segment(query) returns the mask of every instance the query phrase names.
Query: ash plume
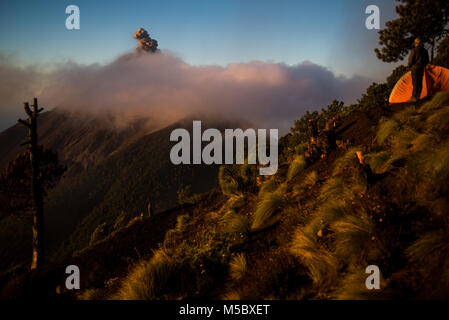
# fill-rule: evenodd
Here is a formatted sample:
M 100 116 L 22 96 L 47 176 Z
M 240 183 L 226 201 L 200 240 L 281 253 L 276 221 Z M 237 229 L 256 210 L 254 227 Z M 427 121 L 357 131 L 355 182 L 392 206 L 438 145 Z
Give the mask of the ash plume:
M 157 50 L 158 44 L 157 40 L 151 38 L 148 32 L 143 28 L 139 28 L 134 34 L 133 38 L 137 39 L 138 41 L 138 47 L 136 48 L 138 51 L 151 52 L 156 52 Z

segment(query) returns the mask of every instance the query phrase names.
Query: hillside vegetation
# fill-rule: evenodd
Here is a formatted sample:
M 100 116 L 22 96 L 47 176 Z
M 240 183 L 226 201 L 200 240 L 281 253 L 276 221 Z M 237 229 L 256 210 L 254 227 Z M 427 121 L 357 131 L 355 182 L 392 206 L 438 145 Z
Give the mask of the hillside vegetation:
M 177 299 L 205 297 L 219 299 L 381 299 L 404 298 L 448 298 L 449 289 L 449 223 L 448 219 L 449 165 L 449 93 L 439 93 L 430 100 L 416 105 L 406 104 L 389 108 L 380 107 L 346 113 L 338 132 L 344 140 L 352 140 L 352 144 L 331 150 L 329 157 L 310 163 L 304 160 L 304 148 L 290 141 L 282 149 L 284 159 L 277 174 L 270 177 L 258 176 L 256 166 L 247 165 L 222 167 L 219 173 L 220 195 L 202 197 L 197 204 L 174 215 L 163 239 L 152 247 L 146 256 L 134 260 L 127 272 L 123 269 L 114 286 L 107 286 L 108 281 L 92 283 L 76 297 L 82 299 Z M 378 265 L 382 276 L 380 290 L 366 290 L 367 265 Z M 90 247 L 84 254 L 101 253 Z M 127 227 L 121 231 L 122 236 L 127 233 Z
M 365 104 L 346 106 L 336 101 L 320 113 L 307 114 L 296 122 L 293 132 L 280 139 L 280 166 L 275 176 L 259 176 L 257 166 L 245 164 L 219 167 L 218 176 L 220 189 L 182 201 L 183 206 L 151 217 L 141 217 L 122 224 L 120 215 L 115 219 L 114 230 L 96 240 L 93 234 L 87 247 L 57 264 L 51 264 L 42 271 L 28 273 L 15 277 L 0 278 L 0 285 L 4 284 L 1 295 L 8 297 L 33 297 L 37 295 L 64 296 L 80 299 L 173 299 L 196 298 L 225 299 L 348 299 L 449 298 L 449 197 L 449 93 L 441 92 L 421 103 L 389 106 L 377 104 L 370 93 L 364 96 Z M 308 136 L 305 126 L 310 118 L 316 118 L 320 127 L 336 116 L 341 117 L 335 132 L 339 142 L 321 158 L 312 160 L 306 155 Z M 66 264 L 77 264 L 83 271 L 82 290 L 73 293 L 60 288 Z M 367 290 L 365 268 L 370 265 L 377 265 L 381 272 L 381 290 Z

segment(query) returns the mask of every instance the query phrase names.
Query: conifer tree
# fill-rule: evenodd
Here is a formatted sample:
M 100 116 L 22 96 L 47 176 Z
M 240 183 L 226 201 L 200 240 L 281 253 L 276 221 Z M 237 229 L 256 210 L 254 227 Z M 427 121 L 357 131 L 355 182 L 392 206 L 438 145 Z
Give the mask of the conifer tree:
M 396 0 L 401 3 L 395 8 L 399 18 L 386 22 L 386 28 L 379 31 L 379 44 L 381 48 L 376 48 L 375 51 L 378 58 L 385 62 L 396 62 L 399 60 L 403 60 L 413 46 L 413 42 L 416 37 L 420 37 L 422 43 L 430 49 L 431 61 L 433 60 L 435 48 L 438 46 L 439 41 L 443 39 L 447 34 L 449 30 L 448 26 L 449 18 L 449 1 L 445 0 Z

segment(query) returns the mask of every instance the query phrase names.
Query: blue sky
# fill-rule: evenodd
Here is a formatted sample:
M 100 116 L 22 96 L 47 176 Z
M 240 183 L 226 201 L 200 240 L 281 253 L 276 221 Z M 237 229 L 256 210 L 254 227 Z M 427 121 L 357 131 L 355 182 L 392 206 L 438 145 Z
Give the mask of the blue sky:
M 135 48 L 136 42 L 131 35 L 141 26 L 148 30 L 153 38 L 158 40 L 160 48 L 174 52 L 187 62 L 195 65 L 212 64 L 224 65 L 234 62 L 245 62 L 255 60 L 281 62 L 294 65 L 306 60 L 325 66 L 335 73 L 349 76 L 357 74 L 381 81 L 394 67 L 377 60 L 373 50 L 377 45 L 378 38 L 377 31 L 365 29 L 365 7 L 370 4 L 377 4 L 380 9 L 381 25 L 395 17 L 393 0 L 366 1 L 362 0 L 268 1 L 259 0 L 199 1 L 84 1 L 80 0 L 66 1 L 20 1 L 2 0 L 0 6 L 0 52 L 14 57 L 18 63 L 26 65 L 35 64 L 48 67 L 69 60 L 84 64 L 98 63 L 105 64 L 121 54 Z M 81 30 L 68 31 L 65 27 L 65 7 L 70 4 L 78 4 L 81 14 Z

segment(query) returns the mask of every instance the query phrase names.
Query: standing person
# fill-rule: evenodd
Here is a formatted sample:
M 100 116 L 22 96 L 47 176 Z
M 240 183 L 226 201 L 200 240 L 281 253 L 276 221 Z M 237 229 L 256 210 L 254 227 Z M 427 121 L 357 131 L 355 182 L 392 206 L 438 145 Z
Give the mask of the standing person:
M 422 87 L 422 83 L 424 72 L 426 66 L 429 62 L 429 56 L 427 50 L 422 46 L 421 41 L 418 36 L 414 41 L 414 47 L 411 52 L 409 56 L 408 62 L 408 66 L 411 70 L 413 88 L 413 92 L 412 97 L 407 102 L 417 102 L 421 95 Z

